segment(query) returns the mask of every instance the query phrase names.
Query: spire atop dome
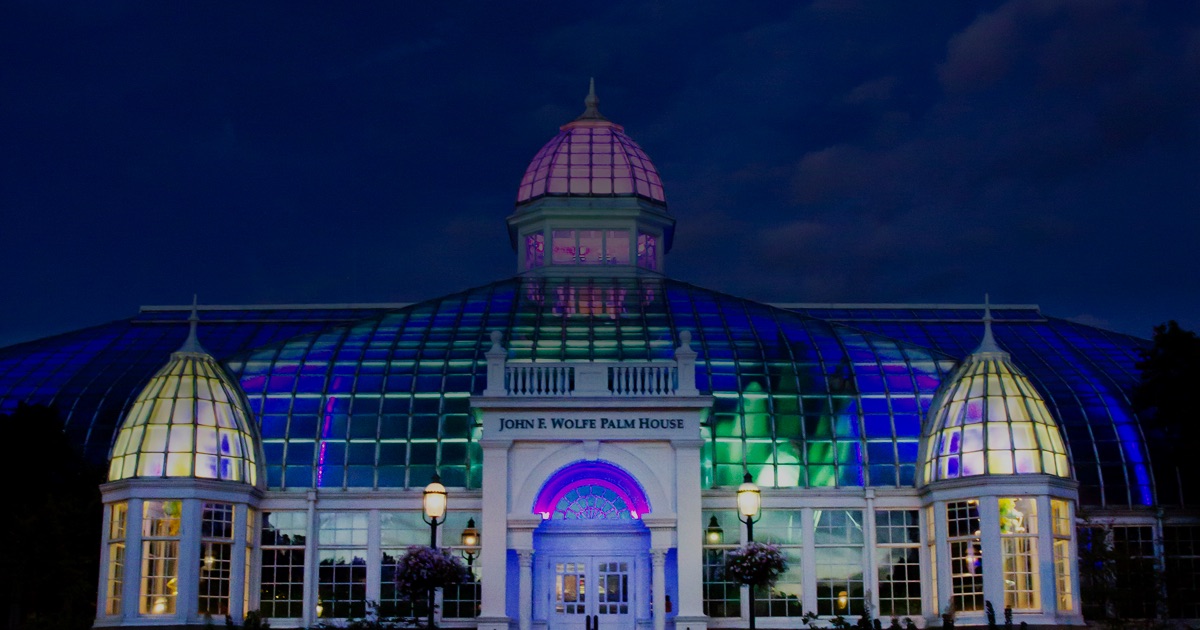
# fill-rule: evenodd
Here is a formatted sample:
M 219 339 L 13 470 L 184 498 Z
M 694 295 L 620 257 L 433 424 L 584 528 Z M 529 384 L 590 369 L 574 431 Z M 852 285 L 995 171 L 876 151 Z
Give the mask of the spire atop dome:
M 998 345 L 993 336 L 992 325 L 993 319 L 990 309 L 990 300 L 989 295 L 985 293 L 984 315 L 983 319 L 984 323 L 984 334 L 980 344 L 973 354 L 988 353 L 1004 353 L 1004 350 Z
M 575 120 L 598 120 L 607 121 L 608 119 L 601 114 L 598 109 L 599 99 L 595 91 L 594 76 L 589 83 L 589 92 L 585 100 L 585 112 Z
M 202 347 L 198 341 L 197 331 L 199 319 L 198 314 L 198 297 L 194 293 L 191 313 L 188 319 L 189 323 L 189 332 L 186 340 L 177 352 L 207 354 L 207 351 Z

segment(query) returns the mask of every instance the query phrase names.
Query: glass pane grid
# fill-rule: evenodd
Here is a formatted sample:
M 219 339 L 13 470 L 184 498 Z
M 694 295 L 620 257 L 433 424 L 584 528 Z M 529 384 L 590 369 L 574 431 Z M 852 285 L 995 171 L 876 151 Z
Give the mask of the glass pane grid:
M 408 447 L 410 422 L 426 423 L 411 411 L 371 411 L 379 438 L 355 433 L 353 418 L 340 425 L 339 414 L 358 415 L 370 394 L 378 401 L 395 392 L 409 401 L 428 386 L 475 394 L 483 390 L 482 350 L 492 327 L 511 331 L 511 356 L 539 358 L 577 360 L 668 356 L 679 330 L 692 329 L 700 356 L 697 381 L 705 391 L 742 393 L 743 378 L 756 380 L 766 399 L 738 401 L 732 434 L 709 433 L 711 455 L 722 440 L 726 461 L 706 456 L 704 479 L 715 486 L 740 484 L 740 457 L 757 438 L 774 445 L 765 460 L 749 462 L 761 486 L 910 485 L 917 458 L 908 445 L 918 440 L 920 414 L 949 366 L 979 344 L 981 309 L 807 309 L 790 315 L 675 282 L 633 284 L 623 297 L 599 300 L 594 318 L 558 305 L 553 291 L 524 292 L 514 279 L 403 309 L 233 309 L 201 312 L 200 341 L 241 379 L 266 440 L 268 487 L 421 487 L 438 464 L 468 487 L 478 487 L 478 463 L 467 452 L 443 452 L 441 435 L 433 436 L 432 464 L 412 462 Z M 1052 413 L 1062 422 L 1084 503 L 1094 505 L 1145 505 L 1154 501 L 1148 454 L 1124 391 L 1136 380 L 1138 353 L 1148 342 L 1022 310 L 996 309 L 996 336 L 1040 391 Z M 147 311 L 130 319 L 0 350 L 0 413 L 12 412 L 18 402 L 74 401 L 61 408 L 69 433 L 93 460 L 106 460 L 113 431 L 139 389 L 187 336 L 187 311 Z M 1191 492 L 1165 470 L 1155 476 L 1162 503 L 1176 504 Z M 423 344 L 447 364 L 428 376 L 414 367 Z M 647 334 L 630 347 L 614 319 L 644 326 Z M 547 350 L 533 344 L 545 324 L 556 330 L 558 346 Z M 327 414 L 332 416 L 321 475 L 314 474 Z M 351 454 L 349 443 L 357 439 L 379 443 L 371 455 Z M 457 347 L 470 349 L 467 366 L 447 363 Z M 274 396 L 288 402 L 279 411 L 264 412 L 264 404 Z M 858 404 L 877 397 L 887 402 L 882 411 L 872 411 Z M 848 327 L 868 333 L 856 341 L 842 332 Z M 569 325 L 587 331 L 582 337 L 563 334 Z M 381 447 L 389 439 L 405 444 L 402 450 Z M 564 339 L 589 339 L 586 346 L 569 346 Z M 713 369 L 728 357 L 730 372 Z M 304 398 L 316 400 L 310 411 L 299 404 Z M 904 365 L 908 375 L 888 371 Z M 900 378 L 912 383 L 898 390 Z M 902 400 L 913 410 L 897 409 Z

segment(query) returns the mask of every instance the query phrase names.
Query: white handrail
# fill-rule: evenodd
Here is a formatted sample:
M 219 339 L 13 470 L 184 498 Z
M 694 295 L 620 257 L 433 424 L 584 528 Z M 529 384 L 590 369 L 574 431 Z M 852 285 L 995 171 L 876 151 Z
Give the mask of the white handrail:
M 494 330 L 491 336 L 492 346 L 486 353 L 488 368 L 485 395 L 520 397 L 604 396 L 625 397 L 654 396 L 698 396 L 694 381 L 696 353 L 690 347 L 691 335 L 686 331 L 680 334 L 682 345 L 676 349 L 675 360 L 652 362 L 549 362 L 511 363 L 507 361 L 507 351 L 501 344 L 502 333 Z

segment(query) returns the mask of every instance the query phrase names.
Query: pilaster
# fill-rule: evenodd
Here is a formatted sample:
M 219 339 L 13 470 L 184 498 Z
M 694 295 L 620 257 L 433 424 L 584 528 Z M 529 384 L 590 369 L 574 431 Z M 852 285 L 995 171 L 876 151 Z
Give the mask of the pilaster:
M 656 548 L 650 550 L 652 565 L 652 613 L 654 630 L 665 630 L 666 615 L 665 604 L 666 589 L 665 584 L 665 565 L 666 549 Z

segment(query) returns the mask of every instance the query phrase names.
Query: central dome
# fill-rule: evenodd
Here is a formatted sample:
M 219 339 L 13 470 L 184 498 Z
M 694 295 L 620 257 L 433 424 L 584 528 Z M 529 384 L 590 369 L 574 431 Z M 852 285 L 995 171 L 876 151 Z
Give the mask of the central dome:
M 662 184 L 657 170 L 644 151 L 625 133 L 623 127 L 610 121 L 599 113 L 593 84 L 585 101 L 587 109 L 579 118 L 559 128 L 560 132 L 535 155 L 522 178 L 516 201 L 521 204 L 543 197 L 639 197 L 666 205 Z

